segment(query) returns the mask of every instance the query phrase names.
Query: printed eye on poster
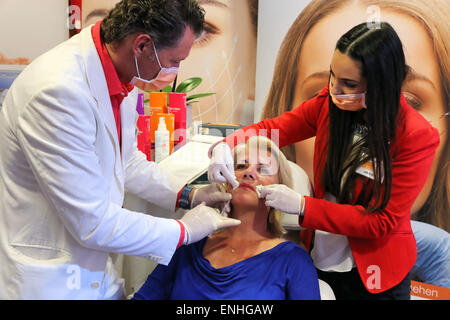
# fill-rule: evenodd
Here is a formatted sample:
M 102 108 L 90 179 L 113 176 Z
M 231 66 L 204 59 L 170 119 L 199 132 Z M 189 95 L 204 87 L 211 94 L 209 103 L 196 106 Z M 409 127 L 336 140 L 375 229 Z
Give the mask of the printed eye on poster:
M 204 123 L 232 123 L 245 125 L 253 122 L 255 93 L 256 53 L 258 6 L 258 0 L 244 0 L 240 1 L 222 0 L 215 1 L 199 1 L 200 6 L 205 10 L 205 24 L 203 33 L 196 39 L 189 56 L 182 62 L 178 77 L 178 82 L 194 77 L 201 77 L 202 83 L 190 94 L 205 93 L 216 93 L 207 97 L 202 97 L 199 102 L 192 105 L 192 121 L 200 121 Z M 78 27 L 84 28 L 104 18 L 109 11 L 120 1 L 117 0 L 69 0 L 72 27 L 70 34 L 75 34 L 81 29 Z

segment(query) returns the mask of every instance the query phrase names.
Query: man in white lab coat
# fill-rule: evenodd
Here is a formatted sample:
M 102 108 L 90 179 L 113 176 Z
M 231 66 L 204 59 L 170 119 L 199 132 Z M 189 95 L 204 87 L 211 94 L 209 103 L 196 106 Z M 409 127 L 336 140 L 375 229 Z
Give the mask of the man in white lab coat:
M 186 189 L 173 177 L 159 169 L 157 164 L 146 161 L 146 156 L 137 150 L 135 125 L 136 117 L 137 90 L 130 84 L 158 90 L 172 80 L 182 59 L 186 58 L 197 35 L 202 32 L 204 13 L 194 0 L 140 1 L 122 0 L 102 22 L 90 27 L 38 58 L 21 73 L 6 96 L 0 116 L 0 299 L 94 299 L 123 298 L 123 282 L 114 271 L 109 253 L 120 253 L 148 258 L 159 263 L 168 264 L 177 246 L 197 241 L 219 228 L 237 225 L 239 221 L 222 217 L 207 205 L 228 200 L 230 196 L 216 191 L 213 186 L 193 191 Z M 154 217 L 122 208 L 125 189 L 164 208 L 175 209 L 178 203 L 183 207 L 194 207 L 179 221 Z M 195 204 L 191 199 L 195 192 Z

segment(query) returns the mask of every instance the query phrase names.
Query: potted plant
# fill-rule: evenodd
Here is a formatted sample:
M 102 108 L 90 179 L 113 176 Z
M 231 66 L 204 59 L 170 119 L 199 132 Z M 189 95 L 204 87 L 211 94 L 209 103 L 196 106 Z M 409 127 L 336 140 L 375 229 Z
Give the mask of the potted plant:
M 174 82 L 175 90 L 172 89 L 174 88 L 170 85 L 162 89 L 163 92 L 167 92 L 188 93 L 192 91 L 198 87 L 202 82 L 202 78 L 198 77 L 193 77 L 186 79 L 177 85 L 176 86 L 177 77 Z M 199 94 L 186 95 L 186 101 L 187 105 L 191 105 L 191 104 L 200 102 L 197 99 L 208 96 L 214 95 L 216 93 L 197 93 Z M 149 102 L 148 99 L 143 102 Z

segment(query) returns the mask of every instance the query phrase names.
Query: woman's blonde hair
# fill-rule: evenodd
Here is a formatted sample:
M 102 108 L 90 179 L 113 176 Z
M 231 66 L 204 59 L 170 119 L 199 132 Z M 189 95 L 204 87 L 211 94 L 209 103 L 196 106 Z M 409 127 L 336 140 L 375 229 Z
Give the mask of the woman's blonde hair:
M 291 188 L 293 187 L 292 175 L 290 173 L 290 167 L 287 159 L 275 143 L 271 140 L 264 136 L 253 136 L 248 139 L 246 143 L 237 145 L 233 150 L 235 164 L 236 162 L 238 153 L 255 149 L 259 152 L 263 151 L 272 153 L 270 154 L 275 157 L 278 165 L 278 174 L 279 184 L 283 184 Z M 268 231 L 275 236 L 279 237 L 287 233 L 282 224 L 282 220 L 284 213 L 273 208 L 270 208 L 267 221 Z
M 298 74 L 298 66 L 303 43 L 310 30 L 322 19 L 338 9 L 355 2 L 354 0 L 312 0 L 308 5 L 298 16 L 291 26 L 282 43 L 276 61 L 272 82 L 262 115 L 262 119 L 277 117 L 283 113 L 292 109 L 293 105 Z M 434 51 L 440 70 L 440 76 L 445 113 L 450 112 L 450 25 L 447 20 L 450 13 L 450 2 L 438 0 L 359 0 L 358 3 L 368 5 L 374 5 L 408 15 L 420 22 L 427 32 L 434 45 Z M 450 122 L 450 117 L 446 116 L 447 138 L 440 157 L 436 176 L 434 178 L 432 189 L 426 202 L 417 215 L 416 219 L 435 225 L 450 232 L 450 138 L 449 134 Z M 293 145 L 281 149 L 288 159 L 295 162 L 295 150 Z

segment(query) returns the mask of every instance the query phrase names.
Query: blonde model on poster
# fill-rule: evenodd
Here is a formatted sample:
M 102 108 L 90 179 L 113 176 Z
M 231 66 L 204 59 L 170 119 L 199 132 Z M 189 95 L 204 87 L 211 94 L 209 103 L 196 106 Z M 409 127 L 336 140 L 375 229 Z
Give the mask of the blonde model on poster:
M 193 119 L 204 123 L 211 122 L 222 122 L 248 124 L 253 121 L 256 65 L 256 40 L 258 0 L 223 0 L 211 1 L 199 0 L 198 4 L 205 10 L 205 23 L 203 33 L 196 39 L 190 55 L 183 63 L 183 68 L 179 71 L 178 83 L 190 77 L 201 77 L 204 82 L 192 93 L 215 92 L 213 96 L 203 98 L 192 105 Z M 108 11 L 113 8 L 118 0 L 82 0 L 82 27 L 87 26 L 103 18 Z
M 215 95 L 201 99 L 199 103 L 193 105 L 193 120 L 200 120 L 204 123 L 211 122 L 220 122 L 248 124 L 253 122 L 254 112 L 254 99 L 256 64 L 256 48 L 257 16 L 258 0 L 241 0 L 237 1 L 231 0 L 205 1 L 199 0 L 199 4 L 206 10 L 205 21 L 205 32 L 195 43 L 190 56 L 183 64 L 183 69 L 178 76 L 180 80 L 192 77 L 201 77 L 204 81 L 195 91 L 199 93 L 206 92 L 215 92 Z

